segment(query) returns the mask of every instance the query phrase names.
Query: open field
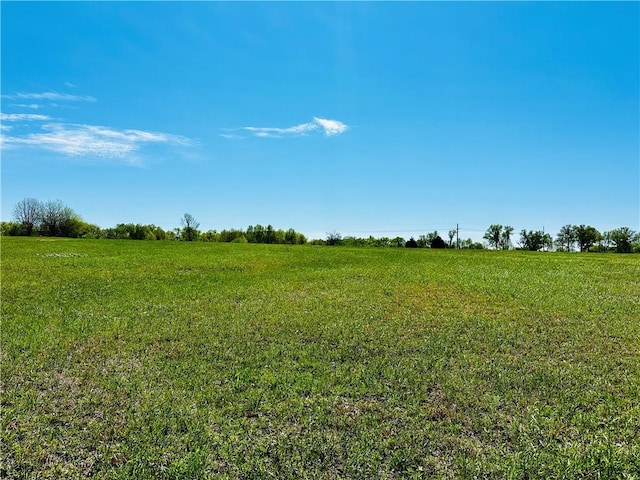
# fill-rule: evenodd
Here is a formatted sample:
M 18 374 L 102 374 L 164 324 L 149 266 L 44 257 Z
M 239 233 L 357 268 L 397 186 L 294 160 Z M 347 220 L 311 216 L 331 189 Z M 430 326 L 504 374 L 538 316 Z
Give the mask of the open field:
M 2 238 L 2 364 L 1 474 L 7 478 L 414 478 L 640 478 L 640 257 L 633 255 L 346 248 L 168 242 Z

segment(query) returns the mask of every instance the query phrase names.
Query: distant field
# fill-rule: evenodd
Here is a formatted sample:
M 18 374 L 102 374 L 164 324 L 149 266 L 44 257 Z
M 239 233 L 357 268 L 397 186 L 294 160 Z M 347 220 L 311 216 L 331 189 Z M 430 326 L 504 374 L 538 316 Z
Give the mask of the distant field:
M 165 242 L 4 238 L 1 244 L 2 373 L 1 478 L 230 478 L 364 478 L 587 478 L 640 478 L 640 257 L 636 255 L 387 249 Z

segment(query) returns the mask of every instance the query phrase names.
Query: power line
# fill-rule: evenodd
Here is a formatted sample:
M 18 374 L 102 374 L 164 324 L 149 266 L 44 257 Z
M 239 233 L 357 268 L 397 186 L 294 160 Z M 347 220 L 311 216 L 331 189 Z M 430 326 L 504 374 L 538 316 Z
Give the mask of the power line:
M 450 225 L 446 226 L 432 226 L 428 228 L 420 227 L 409 229 L 405 227 L 400 229 L 394 229 L 376 230 L 372 229 L 352 230 L 346 232 L 348 233 L 364 233 L 368 234 L 399 233 L 411 233 L 422 232 L 429 233 L 442 230 L 452 229 Z M 455 228 L 457 233 L 461 231 L 466 232 L 485 233 L 486 229 L 465 228 L 466 227 L 456 224 Z

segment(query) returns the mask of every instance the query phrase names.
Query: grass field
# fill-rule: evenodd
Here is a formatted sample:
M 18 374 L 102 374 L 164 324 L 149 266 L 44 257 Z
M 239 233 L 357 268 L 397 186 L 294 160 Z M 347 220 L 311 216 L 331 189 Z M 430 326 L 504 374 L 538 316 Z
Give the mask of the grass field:
M 546 478 L 640 478 L 640 257 L 629 255 L 309 247 L 202 243 L 3 238 L 1 243 L 2 301 L 2 368 L 1 471 L 3 478 L 292 478 Z

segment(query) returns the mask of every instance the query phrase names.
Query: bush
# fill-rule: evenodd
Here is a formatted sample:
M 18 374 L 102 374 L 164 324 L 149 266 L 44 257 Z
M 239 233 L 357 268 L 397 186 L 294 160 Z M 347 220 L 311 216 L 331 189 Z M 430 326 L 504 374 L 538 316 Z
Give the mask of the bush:
M 441 249 L 446 248 L 446 244 L 444 240 L 438 235 L 432 240 L 430 244 L 431 248 L 439 248 Z
M 248 242 L 247 238 L 243 235 L 237 237 L 230 242 L 231 243 L 248 243 Z
M 340 245 L 342 242 L 342 237 L 340 233 L 333 231 L 335 232 L 328 233 L 326 239 L 326 245 Z
M 0 227 L 0 231 L 1 235 L 6 236 L 19 236 L 25 234 L 22 224 L 17 222 L 2 222 Z

